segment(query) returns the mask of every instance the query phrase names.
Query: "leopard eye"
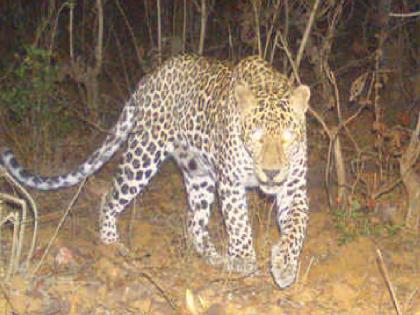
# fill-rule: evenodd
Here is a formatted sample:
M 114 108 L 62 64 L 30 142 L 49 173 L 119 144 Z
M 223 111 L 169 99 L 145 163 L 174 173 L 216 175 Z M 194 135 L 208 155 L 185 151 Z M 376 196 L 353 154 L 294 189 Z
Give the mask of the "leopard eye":
M 263 137 L 264 134 L 262 129 L 261 128 L 257 128 L 251 135 L 252 140 L 255 141 L 261 141 Z
M 282 138 L 283 142 L 287 144 L 291 142 L 292 142 L 292 141 L 294 137 L 294 133 L 290 130 L 285 130 L 283 133 Z

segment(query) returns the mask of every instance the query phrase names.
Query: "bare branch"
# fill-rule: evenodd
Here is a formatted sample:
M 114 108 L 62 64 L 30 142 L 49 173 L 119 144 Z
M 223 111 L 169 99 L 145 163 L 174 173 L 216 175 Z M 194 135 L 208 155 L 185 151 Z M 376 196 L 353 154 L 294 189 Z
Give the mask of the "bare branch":
M 73 33 L 74 15 L 74 4 L 73 2 L 69 2 L 69 8 L 70 12 L 69 21 L 69 42 L 70 58 L 70 62 L 73 63 L 74 63 L 74 46 Z
M 201 0 L 201 7 L 200 12 L 201 16 L 200 35 L 198 51 L 198 54 L 201 55 L 203 54 L 204 47 L 204 43 L 206 32 L 207 19 L 208 15 L 207 10 L 206 0 Z
M 410 17 L 415 17 L 420 16 L 420 11 L 415 11 L 417 12 L 407 13 L 395 13 L 393 12 L 389 13 L 389 16 L 392 17 L 399 17 L 403 18 Z
M 255 29 L 257 38 L 258 52 L 259 56 L 262 57 L 263 55 L 261 42 L 260 23 L 260 16 L 259 18 L 260 12 L 260 0 L 251 0 L 252 6 L 254 11 L 255 23 Z
M 296 81 L 300 84 L 301 82 L 297 67 L 296 68 L 296 64 L 288 47 L 287 43 L 285 39 L 282 35 L 280 31 L 277 31 L 277 34 L 280 40 L 284 50 L 287 56 L 293 71 L 294 77 Z
M 96 76 L 98 75 L 102 65 L 103 49 L 103 25 L 104 27 L 103 20 L 104 16 L 103 15 L 103 11 L 102 0 L 96 0 L 96 4 L 98 13 L 98 31 L 97 42 L 95 48 L 95 66 L 93 70 L 93 74 Z
M 186 49 L 186 37 L 187 31 L 187 0 L 184 0 L 183 3 L 183 22 L 182 39 L 182 52 L 185 53 Z
M 303 53 L 310 33 L 315 19 L 316 14 L 320 1 L 321 0 L 316 0 L 316 1 L 312 9 L 310 17 L 305 30 L 304 34 L 302 38 L 302 41 L 299 48 L 296 60 L 296 69 L 299 70 L 300 64 L 303 57 Z
M 138 45 L 137 40 L 134 34 L 133 28 L 132 28 L 124 11 L 123 8 L 122 8 L 119 0 L 116 0 L 116 4 L 119 11 L 123 18 L 128 30 L 134 46 L 135 48 L 135 52 L 138 60 L 139 66 L 142 66 L 143 60 L 143 59 L 140 55 L 140 50 Z M 147 22 L 148 27 L 149 25 L 148 18 L 148 14 L 146 20 Z
M 162 39 L 161 14 L 161 9 L 160 0 L 157 0 L 157 19 L 158 37 L 158 61 L 160 65 L 162 62 Z
M 266 58 L 268 51 L 269 46 L 274 28 L 274 27 L 277 17 L 279 10 L 280 5 L 282 1 L 278 0 L 274 7 L 274 13 L 271 22 L 270 28 L 267 34 L 267 36 L 264 51 L 264 56 L 263 54 L 264 59 Z M 273 44 L 273 48 L 275 47 L 276 39 L 278 38 L 275 38 Z

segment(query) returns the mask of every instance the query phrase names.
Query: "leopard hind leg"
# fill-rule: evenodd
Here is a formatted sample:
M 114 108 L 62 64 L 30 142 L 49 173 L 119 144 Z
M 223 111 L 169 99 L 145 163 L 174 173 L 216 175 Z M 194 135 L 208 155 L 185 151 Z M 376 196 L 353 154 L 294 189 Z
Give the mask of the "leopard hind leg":
M 204 167 L 202 162 L 198 156 L 192 152 L 185 146 L 178 146 L 174 153 L 174 156 L 183 174 L 189 207 L 187 215 L 187 234 L 197 253 L 205 259 L 210 265 L 219 266 L 223 264 L 223 257 L 217 251 L 215 246 L 211 240 L 209 233 L 209 223 L 211 212 L 211 208 L 215 198 L 216 188 L 215 181 L 209 170 Z
M 167 152 L 162 141 L 152 140 L 151 135 L 149 131 L 144 131 L 141 133 L 133 134 L 128 141 L 128 147 L 119 166 L 113 181 L 112 187 L 105 198 L 100 211 L 100 237 L 104 244 L 111 244 L 119 241 L 119 236 L 117 228 L 117 215 L 123 211 L 134 198 L 143 191 L 150 181 L 152 177 L 156 174 L 160 165 L 167 156 Z

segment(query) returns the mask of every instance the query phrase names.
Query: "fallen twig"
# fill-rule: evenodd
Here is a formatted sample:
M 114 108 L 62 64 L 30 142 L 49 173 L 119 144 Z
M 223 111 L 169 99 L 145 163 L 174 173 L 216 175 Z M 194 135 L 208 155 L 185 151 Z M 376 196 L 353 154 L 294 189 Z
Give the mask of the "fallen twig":
M 72 209 L 73 206 L 77 199 L 80 194 L 81 190 L 84 186 L 86 181 L 86 179 L 84 179 L 79 186 L 79 187 L 76 193 L 70 202 L 61 219 L 59 223 L 44 252 L 40 260 L 35 268 L 32 273 L 33 277 L 39 270 L 47 255 L 48 254 L 51 247 L 57 236 L 59 231 L 64 223 L 65 220 Z
M 173 297 L 172 297 L 165 291 L 161 285 L 157 283 L 149 273 L 142 271 L 137 271 L 140 269 L 144 269 L 143 267 L 138 265 L 135 261 L 128 261 L 126 258 L 128 257 L 123 257 L 126 261 L 122 264 L 121 264 L 113 257 L 107 256 L 105 257 L 113 262 L 117 263 L 124 269 L 128 271 L 132 276 L 136 276 L 136 275 L 144 278 L 150 282 L 157 290 L 161 296 L 165 299 L 168 304 L 173 310 L 177 310 L 177 306 L 175 301 Z
M 5 299 L 10 306 L 11 309 L 13 314 L 17 314 L 17 315 L 21 314 L 16 310 L 16 308 L 13 304 L 7 291 L 6 287 L 2 281 L 0 279 L 0 289 Z
M 301 279 L 300 283 L 303 285 L 306 283 L 309 273 L 313 264 L 315 260 L 315 256 L 312 256 L 310 260 L 307 268 L 305 272 L 305 273 Z
M 390 294 L 395 308 L 398 315 L 402 314 L 399 303 L 396 296 L 393 286 L 390 280 L 388 271 L 383 259 L 382 253 L 381 253 L 380 249 L 377 249 L 377 255 L 379 263 L 380 266 Z

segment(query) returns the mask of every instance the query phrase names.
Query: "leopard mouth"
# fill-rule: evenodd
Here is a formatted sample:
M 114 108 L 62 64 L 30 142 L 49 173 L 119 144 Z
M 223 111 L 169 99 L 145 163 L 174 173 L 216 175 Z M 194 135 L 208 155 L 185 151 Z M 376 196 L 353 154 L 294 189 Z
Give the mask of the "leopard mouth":
M 262 192 L 268 195 L 275 195 L 281 192 L 281 184 L 274 184 L 260 183 L 259 188 Z
M 285 183 L 286 179 L 285 177 L 283 180 L 279 181 L 270 180 L 270 179 L 264 181 L 260 179 L 259 180 L 260 183 L 265 186 L 270 187 L 280 187 Z

